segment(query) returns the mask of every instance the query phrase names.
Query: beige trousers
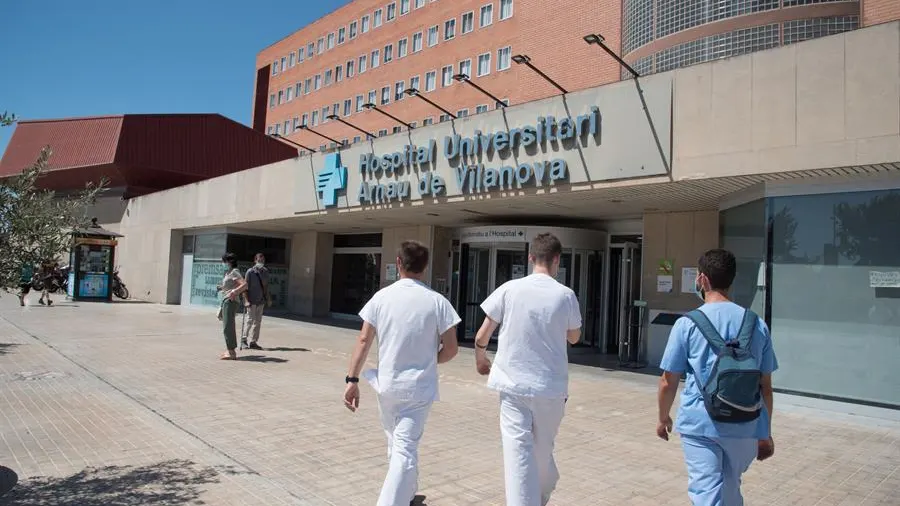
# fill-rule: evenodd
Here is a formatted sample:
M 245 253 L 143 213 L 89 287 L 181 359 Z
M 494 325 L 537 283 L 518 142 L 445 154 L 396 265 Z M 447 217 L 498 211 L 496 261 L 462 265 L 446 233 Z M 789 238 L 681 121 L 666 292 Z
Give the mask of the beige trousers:
M 242 340 L 251 343 L 257 343 L 260 336 L 260 329 L 265 305 L 264 303 L 255 305 L 245 306 L 246 316 L 246 323 L 244 326 L 243 331 Z

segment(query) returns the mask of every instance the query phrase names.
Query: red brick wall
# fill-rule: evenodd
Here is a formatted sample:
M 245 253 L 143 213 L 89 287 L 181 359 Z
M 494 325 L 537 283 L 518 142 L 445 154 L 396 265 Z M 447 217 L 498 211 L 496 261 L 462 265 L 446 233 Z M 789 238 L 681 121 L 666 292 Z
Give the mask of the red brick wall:
M 866 0 L 862 2 L 862 13 L 861 26 L 868 26 L 893 21 L 900 20 L 900 0 Z
M 466 107 L 474 115 L 476 105 L 493 105 L 488 98 L 469 86 L 455 82 L 447 88 L 441 88 L 441 67 L 453 64 L 455 74 L 461 60 L 472 59 L 473 74 L 477 73 L 477 56 L 486 52 L 491 52 L 491 74 L 473 80 L 498 97 L 516 104 L 558 94 L 557 90 L 527 68 L 512 63 L 510 69 L 497 72 L 497 49 L 511 45 L 512 54 L 527 53 L 534 64 L 570 91 L 618 80 L 619 72 L 617 63 L 595 46 L 588 46 L 581 38 L 588 33 L 602 33 L 612 49 L 620 50 L 620 0 L 578 0 L 562 2 L 551 0 L 514 0 L 513 17 L 500 21 L 500 0 L 426 0 L 425 6 L 401 17 L 397 0 L 397 18 L 353 39 L 346 42 L 272 77 L 269 84 L 269 93 L 275 93 L 351 59 L 355 60 L 377 48 L 382 50 L 387 43 L 394 44 L 394 61 L 353 77 L 267 110 L 266 125 L 281 123 L 325 107 L 351 98 L 354 111 L 346 120 L 374 133 L 381 129 L 391 130 L 397 124 L 376 112 L 355 113 L 355 96 L 376 89 L 379 100 L 382 86 L 391 86 L 392 103 L 382 108 L 402 119 L 422 125 L 424 117 L 433 117 L 436 123 L 441 112 L 421 100 L 408 97 L 395 103 L 393 97 L 394 83 L 402 79 L 408 88 L 410 76 L 420 76 L 420 89 L 424 91 L 426 71 L 436 70 L 438 88 L 427 97 L 453 112 Z M 260 52 L 257 58 L 258 69 L 319 38 L 368 14 L 372 20 L 374 9 L 382 8 L 386 19 L 386 0 L 356 0 Z M 316 130 L 338 139 L 362 135 L 346 125 L 334 121 L 318 125 Z M 324 143 L 324 139 L 308 132 L 297 132 L 290 136 L 292 140 L 314 147 Z M 493 24 L 480 29 L 480 7 L 493 3 Z M 474 10 L 475 31 L 461 35 L 463 13 Z M 427 29 L 436 24 L 440 26 L 439 43 L 434 47 L 427 46 Z M 444 42 L 444 21 L 456 18 L 456 38 Z M 397 59 L 397 40 L 409 37 L 409 56 Z M 412 34 L 423 31 L 423 51 L 412 54 Z

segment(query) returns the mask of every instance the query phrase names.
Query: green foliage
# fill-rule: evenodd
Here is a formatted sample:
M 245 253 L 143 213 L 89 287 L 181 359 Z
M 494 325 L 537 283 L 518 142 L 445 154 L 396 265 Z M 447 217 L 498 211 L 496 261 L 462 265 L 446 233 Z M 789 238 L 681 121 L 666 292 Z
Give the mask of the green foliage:
M 0 116 L 0 126 L 9 126 L 17 121 L 15 114 L 10 114 L 5 110 Z
M 49 147 L 42 150 L 36 162 L 19 175 L 0 180 L 0 288 L 11 289 L 18 286 L 23 266 L 39 264 L 43 260 L 53 260 L 67 257 L 72 241 L 72 230 L 85 227 L 91 222 L 86 212 L 105 188 L 106 180 L 98 184 L 88 183 L 82 191 L 68 195 L 59 195 L 52 191 L 39 188 L 38 180 L 47 169 L 51 151 Z M 14 122 L 14 117 L 3 113 L 4 125 L 10 117 Z

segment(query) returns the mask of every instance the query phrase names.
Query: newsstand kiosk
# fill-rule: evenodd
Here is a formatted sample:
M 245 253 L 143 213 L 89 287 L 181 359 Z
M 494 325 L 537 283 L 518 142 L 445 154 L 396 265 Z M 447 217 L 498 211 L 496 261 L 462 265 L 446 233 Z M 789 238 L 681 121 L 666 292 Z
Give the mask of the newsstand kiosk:
M 118 238 L 123 236 L 117 233 L 104 229 L 97 224 L 95 217 L 90 226 L 82 229 L 76 229 L 73 233 L 73 244 L 70 254 L 68 281 L 68 295 L 72 300 L 81 301 L 100 301 L 111 302 L 112 296 L 112 283 L 114 270 L 115 250 Z

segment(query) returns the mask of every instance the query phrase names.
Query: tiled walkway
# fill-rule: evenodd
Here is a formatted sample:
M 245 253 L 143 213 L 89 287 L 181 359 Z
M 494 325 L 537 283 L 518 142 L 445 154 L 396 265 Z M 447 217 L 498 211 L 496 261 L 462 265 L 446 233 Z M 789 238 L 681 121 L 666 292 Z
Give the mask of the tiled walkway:
M 267 318 L 261 343 L 270 350 L 252 353 L 235 363 L 215 360 L 223 345 L 213 311 L 135 303 L 101 304 L 58 302 L 58 306 L 18 308 L 12 295 L 0 296 L 0 464 L 15 469 L 21 480 L 15 491 L 0 502 L 20 506 L 146 504 L 245 504 L 374 505 L 386 466 L 384 442 L 371 390 L 364 385 L 361 412 L 352 415 L 341 404 L 344 376 L 354 331 Z M 687 505 L 686 476 L 677 439 L 666 444 L 655 438 L 655 378 L 640 374 L 571 366 L 571 396 L 556 447 L 562 478 L 551 505 Z M 778 454 L 769 461 L 752 465 L 743 487 L 749 505 L 900 504 L 900 424 L 776 405 L 775 432 Z M 504 504 L 496 397 L 474 371 L 472 351 L 462 349 L 459 358 L 441 368 L 441 402 L 434 406 L 422 445 L 420 490 L 429 506 Z

